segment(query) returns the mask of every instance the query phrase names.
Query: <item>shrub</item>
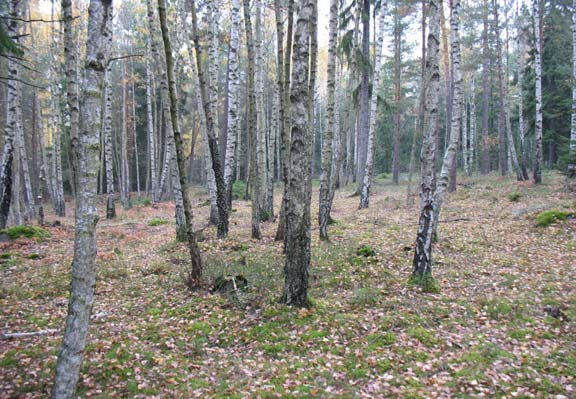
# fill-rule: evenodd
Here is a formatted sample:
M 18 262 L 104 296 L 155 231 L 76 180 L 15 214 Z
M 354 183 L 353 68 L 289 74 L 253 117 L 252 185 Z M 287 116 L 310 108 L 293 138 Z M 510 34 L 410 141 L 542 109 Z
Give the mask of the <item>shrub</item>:
M 546 227 L 558 221 L 562 221 L 567 219 L 572 214 L 561 211 L 555 210 L 548 210 L 538 214 L 536 220 L 536 225 L 539 227 Z
M 233 183 L 232 192 L 232 199 L 234 200 L 243 199 L 245 198 L 246 190 L 246 183 L 242 181 L 237 181 Z
M 518 192 L 511 192 L 513 193 L 509 193 L 507 197 L 512 202 L 518 202 L 522 196 L 522 194 Z
M 163 225 L 169 223 L 167 220 L 159 218 L 152 218 L 148 223 L 149 226 L 158 226 Z
M 40 227 L 36 226 L 28 226 L 25 225 L 21 226 L 15 226 L 4 230 L 0 230 L 0 234 L 6 234 L 12 241 L 21 237 L 32 238 L 36 238 L 42 240 L 46 239 L 50 237 L 50 233 L 44 229 Z
M 373 257 L 376 256 L 376 252 L 370 245 L 366 245 L 364 244 L 357 248 L 356 253 L 357 256 L 369 257 Z

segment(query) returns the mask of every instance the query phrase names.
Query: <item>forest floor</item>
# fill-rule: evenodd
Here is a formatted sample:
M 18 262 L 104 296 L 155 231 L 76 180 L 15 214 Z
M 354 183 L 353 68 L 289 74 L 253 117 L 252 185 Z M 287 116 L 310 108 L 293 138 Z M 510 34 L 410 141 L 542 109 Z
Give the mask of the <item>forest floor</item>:
M 493 175 L 485 178 L 460 178 L 458 191 L 448 196 L 441 218 L 438 243 L 434 247 L 434 274 L 440 284 L 440 294 L 424 293 L 408 285 L 418 216 L 418 205 L 405 206 L 406 185 L 393 186 L 389 179 L 377 180 L 369 209 L 357 210 L 358 197 L 350 197 L 352 186 L 337 193 L 333 213 L 336 223 L 329 228 L 331 243 L 319 242 L 316 224 L 317 186 L 313 198 L 312 260 L 310 270 L 311 309 L 295 309 L 276 304 L 283 285 L 281 244 L 273 242 L 276 223 L 263 223 L 263 240 L 250 240 L 250 202 L 234 201 L 229 240 L 216 240 L 214 227 L 205 228 L 201 248 L 204 260 L 206 289 L 190 293 L 181 280 L 188 267 L 186 246 L 174 241 L 173 207 L 169 202 L 151 206 L 142 201 L 110 222 L 102 218 L 98 226 L 98 278 L 92 324 L 77 394 L 83 398 L 381 398 L 575 398 L 576 390 L 576 218 L 537 228 L 536 214 L 549 208 L 576 213 L 576 197 L 563 192 L 560 175 L 544 174 L 544 185 L 534 186 Z M 74 228 L 72 217 L 61 219 L 62 226 L 47 228 L 52 236 L 44 241 L 25 239 L 0 244 L 0 333 L 47 331 L 44 335 L 0 340 L 0 398 L 45 398 L 49 393 L 66 314 Z M 248 282 L 247 290 L 222 295 L 209 290 L 215 277 L 223 274 L 244 275 Z M 207 224 L 206 193 L 194 188 L 193 195 L 197 229 Z M 376 256 L 357 255 L 360 246 L 374 248 Z

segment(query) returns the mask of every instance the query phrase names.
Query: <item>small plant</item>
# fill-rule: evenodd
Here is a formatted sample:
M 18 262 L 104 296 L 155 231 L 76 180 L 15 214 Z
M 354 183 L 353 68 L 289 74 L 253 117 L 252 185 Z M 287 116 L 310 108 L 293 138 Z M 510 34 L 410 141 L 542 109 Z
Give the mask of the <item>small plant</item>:
M 511 192 L 513 193 L 509 193 L 507 197 L 508 197 L 509 201 L 514 202 L 519 202 L 522 196 L 522 194 L 518 192 Z
M 148 223 L 148 225 L 153 227 L 163 225 L 169 223 L 167 220 L 159 218 L 152 218 Z
M 539 227 L 546 227 L 558 221 L 563 221 L 572 215 L 566 212 L 555 210 L 548 210 L 538 214 L 536 220 L 536 225 Z
M 357 256 L 369 257 L 373 257 L 376 256 L 376 252 L 371 246 L 367 245 L 364 244 L 357 248 L 356 253 Z
M 4 230 L 0 230 L 0 234 L 5 234 L 12 240 L 14 240 L 22 237 L 31 238 L 36 238 L 42 240 L 50 238 L 50 233 L 44 229 L 40 227 L 36 226 L 28 226 L 25 225 L 21 226 L 15 226 Z
M 367 306 L 376 305 L 381 297 L 381 294 L 379 290 L 372 288 L 361 288 L 354 291 L 353 296 L 350 301 L 352 305 L 361 306 Z
M 145 206 L 149 206 L 152 204 L 152 200 L 150 198 L 144 197 L 140 197 L 142 198 L 137 198 L 133 201 L 135 205 L 139 205 L 145 207 Z
M 237 181 L 233 183 L 232 192 L 232 198 L 233 200 L 244 199 L 246 195 L 246 183 L 242 181 Z

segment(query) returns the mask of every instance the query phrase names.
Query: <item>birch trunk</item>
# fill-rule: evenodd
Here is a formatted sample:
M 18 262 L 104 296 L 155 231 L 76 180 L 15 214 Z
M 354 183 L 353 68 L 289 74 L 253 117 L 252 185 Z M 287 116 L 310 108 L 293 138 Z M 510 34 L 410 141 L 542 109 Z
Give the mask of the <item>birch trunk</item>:
M 438 222 L 445 195 L 449 185 L 450 176 L 450 172 L 456 160 L 461 127 L 462 105 L 463 94 L 461 64 L 460 36 L 459 35 L 459 14 L 461 5 L 460 0 L 452 0 L 452 6 L 450 22 L 451 27 L 450 31 L 451 37 L 452 83 L 453 90 L 452 103 L 451 133 L 450 137 L 450 141 L 443 160 L 439 182 L 434 195 L 434 215 L 432 221 L 432 232 L 435 237 L 437 233 Z
M 482 150 L 481 173 L 485 174 L 489 173 L 491 168 L 490 163 L 489 125 L 490 75 L 490 52 L 488 38 L 488 7 L 487 0 L 484 0 L 483 34 L 482 35 L 483 46 L 482 57 L 483 61 L 482 72 L 482 90 L 483 94 L 482 99 L 482 139 L 481 144 Z
M 89 326 L 91 310 L 93 306 L 96 268 L 95 260 L 97 251 L 96 234 L 96 225 L 98 221 L 97 202 L 97 187 L 100 144 L 102 94 L 104 74 L 108 61 L 109 52 L 107 37 L 111 36 L 112 2 L 107 0 L 90 0 L 86 48 L 86 58 L 82 97 L 83 123 L 78 142 L 78 181 L 76 205 L 76 221 L 74 254 L 68 313 L 62 346 L 57 360 L 55 381 L 52 391 L 52 399 L 74 399 Z
M 492 0 L 493 13 L 494 19 L 494 33 L 496 40 L 496 58 L 498 79 L 499 101 L 498 135 L 499 139 L 499 165 L 502 177 L 507 174 L 507 168 L 506 135 L 505 116 L 506 118 L 505 107 L 504 81 L 502 62 L 502 50 L 498 17 L 498 5 L 496 0 Z
M 379 30 L 375 55 L 372 90 L 370 105 L 370 117 L 366 163 L 360 194 L 360 200 L 359 209 L 369 208 L 369 202 L 371 182 L 373 173 L 373 169 L 375 145 L 375 135 L 377 115 L 378 92 L 379 88 L 381 71 L 382 57 L 382 48 L 384 36 L 384 28 L 386 9 L 386 2 L 382 2 L 381 6 L 378 26 Z
M 518 122 L 519 128 L 520 150 L 520 166 L 524 180 L 528 180 L 529 178 L 527 162 L 527 147 L 525 131 L 524 108 L 523 81 L 524 83 L 525 53 L 525 47 L 522 34 L 522 29 L 519 22 L 520 20 L 519 15 L 517 15 L 517 21 L 516 31 L 518 38 Z
M 2 160 L 0 172 L 0 229 L 4 229 L 8 223 L 12 194 L 13 181 L 15 177 L 13 172 L 15 139 L 17 127 L 17 109 L 18 104 L 17 81 L 19 73 L 18 65 L 12 57 L 8 57 L 8 75 L 9 79 L 6 81 L 7 91 L 6 116 L 5 137 L 2 154 Z M 8 23 L 7 34 L 12 37 L 17 36 L 18 28 L 19 9 L 21 5 L 19 0 L 11 0 L 9 4 L 9 14 L 12 19 Z
M 338 0 L 330 0 L 330 7 L 329 36 L 328 53 L 327 76 L 327 101 L 326 124 L 325 135 L 322 148 L 322 156 L 319 199 L 319 235 L 321 240 L 329 240 L 327 228 L 329 220 L 331 207 L 330 194 L 330 186 L 332 178 L 332 144 L 334 135 L 335 113 L 336 59 L 336 54 L 338 23 Z
M 72 0 L 62 0 L 61 4 L 61 8 L 64 32 L 64 51 L 67 101 L 70 124 L 71 151 L 71 184 L 77 187 L 76 175 L 76 171 L 78 160 L 78 147 L 79 117 L 78 86 L 77 81 L 77 54 L 73 28 L 73 22 L 74 20 L 72 8 Z
M 116 217 L 115 203 L 114 198 L 114 186 L 113 163 L 112 130 L 112 92 L 110 84 L 111 68 L 112 67 L 108 66 L 104 78 L 104 111 L 103 124 L 104 160 L 105 166 L 107 203 L 106 212 L 106 219 L 112 219 Z
M 464 172 L 467 177 L 470 173 L 469 152 L 469 144 L 468 140 L 469 136 L 468 131 L 468 97 L 464 91 L 463 99 L 462 122 L 462 144 L 461 144 Z M 463 83 L 466 87 L 465 79 Z
M 249 101 L 247 105 L 248 134 L 250 157 L 250 168 L 249 177 L 252 188 L 251 198 L 252 202 L 252 231 L 251 236 L 255 239 L 261 239 L 259 207 L 260 188 L 258 174 L 259 176 L 256 150 L 257 130 L 257 120 L 263 116 L 257 114 L 255 86 L 254 71 L 255 73 L 255 55 L 253 39 L 253 33 L 250 14 L 250 0 L 243 0 L 243 5 L 247 47 L 248 51 L 248 79 L 247 77 Z
M 27 221 L 35 217 L 35 202 L 33 192 L 28 160 L 28 155 L 26 147 L 25 136 L 22 113 L 22 83 L 15 81 L 17 89 L 16 127 L 16 142 L 18 149 L 22 181 L 23 185 L 24 199 L 25 217 Z
M 299 0 L 298 5 L 298 16 L 295 30 L 291 95 L 291 116 L 290 175 L 287 193 L 286 215 L 285 266 L 284 270 L 285 282 L 281 302 L 290 305 L 301 307 L 308 305 L 308 271 L 310 260 L 310 237 L 311 168 L 309 150 L 311 144 L 308 103 L 310 94 L 308 85 L 310 54 L 309 46 L 311 30 L 310 22 L 316 5 L 316 0 Z
M 413 262 L 412 278 L 414 282 L 426 286 L 432 277 L 432 240 L 434 220 L 434 195 L 436 187 L 435 158 L 438 129 L 438 110 L 439 82 L 440 76 L 438 63 L 440 26 L 439 8 L 442 7 L 442 1 L 429 0 L 427 9 L 428 13 L 429 29 L 427 40 L 426 79 L 426 96 L 425 111 L 427 118 L 427 124 L 421 151 L 421 165 L 422 175 L 420 196 L 421 200 L 421 208 Z
M 224 178 L 226 191 L 225 198 L 229 201 L 227 206 L 231 209 L 232 192 L 235 158 L 235 151 L 240 128 L 238 88 L 239 90 L 239 53 L 241 26 L 240 0 L 232 0 L 230 38 L 228 65 L 228 96 L 227 100 L 228 104 L 228 122 L 226 138 L 227 138 L 226 145 L 224 168 Z
M 158 167 L 156 154 L 157 150 L 157 145 L 156 134 L 154 128 L 154 122 L 152 101 L 153 93 L 153 82 L 152 69 L 150 63 L 152 55 L 151 43 L 152 39 L 150 32 L 147 36 L 146 61 L 145 59 L 146 71 L 146 98 L 147 126 L 148 151 L 149 157 L 149 169 L 148 174 L 150 177 L 152 196 L 154 202 L 159 201 L 158 184 Z
M 130 186 L 130 171 L 128 161 L 128 142 L 127 125 L 128 121 L 127 110 L 127 87 L 126 64 L 125 59 L 122 63 L 122 112 L 121 143 L 120 142 L 121 157 L 120 161 L 121 167 L 120 169 L 121 183 L 120 187 L 121 191 L 121 202 L 124 210 L 131 209 Z
M 469 163 L 470 167 L 469 169 L 468 176 L 471 176 L 475 168 L 475 146 L 477 138 L 476 102 L 475 101 L 475 78 L 473 75 L 471 80 L 470 97 L 470 133 L 469 146 L 470 144 L 469 153 Z
M 541 171 L 542 163 L 542 120 L 543 118 L 542 109 L 542 29 L 540 4 L 540 0 L 533 0 L 533 15 L 535 42 L 534 65 L 535 69 L 535 144 L 533 168 L 533 180 L 535 184 L 540 184 L 542 181 Z
M 137 193 L 139 198 L 141 193 L 140 174 L 139 155 L 138 147 L 137 132 L 136 125 L 137 127 L 136 110 L 135 81 L 133 59 L 130 62 L 131 87 L 132 97 L 131 105 L 132 115 L 132 130 L 134 145 L 132 149 L 134 156 L 135 169 L 135 173 Z
M 572 104 L 571 127 L 569 154 L 569 159 L 567 169 L 567 187 L 570 189 L 572 185 L 573 181 L 576 176 L 576 0 L 573 0 L 572 30 L 573 59 L 572 82 Z
M 366 169 L 366 162 L 368 147 L 368 142 L 370 115 L 369 74 L 370 69 L 364 65 L 361 69 L 360 108 L 360 128 L 357 132 L 357 144 L 356 146 L 357 160 L 356 166 L 357 170 L 357 181 L 359 182 L 358 193 L 362 192 L 361 191 L 364 179 L 364 173 Z M 363 0 L 362 21 L 363 28 L 362 43 L 362 52 L 364 63 L 369 62 L 370 58 L 370 0 Z
M 396 4 L 396 10 L 394 14 L 394 104 L 395 108 L 394 113 L 394 123 L 392 165 L 392 180 L 394 184 L 399 184 L 400 162 L 400 134 L 401 112 L 400 108 L 401 96 L 401 64 L 402 60 L 401 45 L 402 38 L 400 25 L 399 6 Z
M 170 118 L 174 140 L 179 180 L 185 218 L 186 233 L 191 261 L 191 268 L 187 280 L 188 287 L 198 287 L 202 274 L 202 262 L 200 253 L 192 226 L 193 220 L 193 214 L 188 192 L 185 163 L 185 157 L 183 149 L 183 139 L 180 131 L 178 119 L 178 100 L 176 92 L 176 84 L 174 74 L 174 69 L 171 44 L 166 22 L 166 9 L 164 0 L 158 0 L 158 7 L 162 36 L 164 45 L 169 94 L 170 104 Z

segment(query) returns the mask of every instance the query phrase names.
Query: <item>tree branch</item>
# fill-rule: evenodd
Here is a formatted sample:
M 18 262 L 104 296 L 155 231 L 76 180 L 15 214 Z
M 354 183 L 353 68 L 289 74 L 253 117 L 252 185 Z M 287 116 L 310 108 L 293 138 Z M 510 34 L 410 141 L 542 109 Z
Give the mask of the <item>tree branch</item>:
M 33 332 L 11 333 L 4 333 L 0 335 L 0 339 L 6 340 L 8 339 L 17 338 L 21 338 L 37 336 L 53 334 L 59 331 L 57 330 L 59 329 L 49 329 L 45 330 L 42 330 Z
M 38 19 L 25 19 L 16 17 L 4 16 L 0 16 L 0 19 L 16 21 L 27 23 L 39 22 L 46 23 L 50 23 L 65 22 L 61 19 L 52 20 Z M 79 16 L 72 17 L 72 21 L 80 17 Z
M 110 58 L 108 62 L 108 64 L 112 63 L 114 61 L 130 58 L 135 57 L 142 57 L 145 55 L 143 54 L 128 54 L 130 55 L 119 56 Z
M 17 81 L 28 86 L 43 90 L 46 90 L 46 88 L 41 86 L 35 85 L 33 84 L 17 78 L 16 79 L 8 77 L 2 76 L 0 76 L 0 81 L 3 80 L 9 81 L 10 80 Z

